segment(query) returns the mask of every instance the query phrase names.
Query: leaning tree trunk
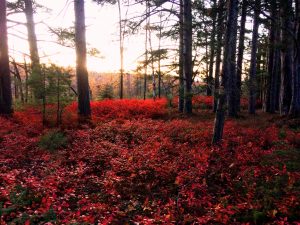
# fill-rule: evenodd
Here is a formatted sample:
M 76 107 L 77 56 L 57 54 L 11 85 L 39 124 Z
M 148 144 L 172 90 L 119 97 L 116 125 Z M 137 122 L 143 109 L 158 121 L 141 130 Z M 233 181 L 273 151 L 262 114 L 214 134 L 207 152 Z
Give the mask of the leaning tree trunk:
M 183 50 L 184 54 L 184 88 L 185 86 L 184 95 L 184 113 L 187 114 L 191 114 L 192 112 L 192 75 L 193 71 L 192 58 L 192 19 L 191 0 L 183 0 L 183 10 L 184 14 L 183 21 L 183 38 L 184 46 Z
M 296 38 L 295 50 L 294 67 L 293 77 L 292 82 L 293 80 L 292 89 L 292 102 L 289 114 L 294 117 L 300 117 L 300 0 L 295 0 L 296 16 L 295 24 Z
M 287 115 L 290 109 L 292 97 L 292 84 L 293 62 L 293 39 L 290 33 L 293 29 L 292 24 L 293 9 L 292 11 L 292 0 L 280 0 L 280 6 L 281 28 L 282 26 L 281 33 L 281 41 L 282 45 L 281 52 L 281 76 L 280 99 L 280 115 Z
M 75 20 L 75 36 L 76 58 L 76 74 L 77 78 L 78 98 L 78 110 L 79 116 L 83 119 L 90 117 L 91 114 L 90 101 L 89 85 L 88 78 L 88 73 L 86 65 L 86 38 L 85 36 L 86 32 L 85 21 L 84 0 L 74 0 Z
M 227 13 L 228 13 L 226 33 L 225 36 L 224 55 L 222 69 L 222 86 L 219 91 L 219 97 L 216 115 L 215 120 L 212 143 L 215 144 L 222 140 L 225 117 L 226 93 L 229 97 L 232 93 L 232 86 L 229 86 L 229 81 L 235 80 L 235 74 L 231 71 L 235 70 L 236 44 L 236 39 L 237 31 L 236 22 L 238 10 L 238 0 L 229 0 L 228 5 Z
M 259 20 L 260 10 L 261 0 L 256 0 L 255 3 L 254 14 L 254 18 L 252 35 L 251 56 L 250 66 L 249 83 L 249 105 L 248 112 L 251 114 L 255 114 L 256 100 L 257 80 L 256 81 L 257 73 L 257 54 L 258 36 Z
M 217 41 L 216 48 L 216 53 L 215 72 L 214 91 L 214 101 L 213 112 L 216 112 L 217 108 L 218 97 L 218 93 L 220 85 L 220 70 L 221 60 L 223 41 L 222 41 L 224 33 L 223 31 L 224 29 L 223 23 L 224 24 L 224 0 L 220 0 L 219 3 L 218 9 L 217 26 L 217 34 L 216 43 Z
M 6 0 L 0 0 L 0 114 L 8 115 L 12 114 L 13 110 L 12 109 L 12 102 L 11 81 L 9 63 L 8 49 L 7 28 L 6 7 Z
M 242 9 L 240 27 L 239 42 L 237 58 L 237 110 L 240 111 L 241 97 L 241 88 L 243 60 L 245 45 L 244 47 L 245 37 L 245 33 L 246 29 L 245 24 L 246 24 L 247 12 L 248 4 L 246 0 L 243 0 L 242 5 Z

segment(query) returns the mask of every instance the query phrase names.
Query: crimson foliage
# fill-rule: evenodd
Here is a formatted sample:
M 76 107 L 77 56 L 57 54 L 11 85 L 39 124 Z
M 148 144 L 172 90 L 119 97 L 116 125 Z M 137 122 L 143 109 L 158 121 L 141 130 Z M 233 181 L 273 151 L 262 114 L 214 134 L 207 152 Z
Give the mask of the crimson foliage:
M 62 131 L 68 140 L 68 146 L 51 152 L 39 147 L 40 135 L 52 132 L 42 127 L 39 113 L 32 109 L 17 113 L 12 119 L 0 118 L 0 208 L 1 224 L 75 224 L 135 224 L 248 224 L 252 223 L 295 224 L 300 221 L 300 179 L 299 132 L 285 127 L 279 127 L 264 120 L 271 119 L 264 114 L 255 119 L 251 118 L 227 121 L 225 128 L 225 138 L 220 146 L 210 146 L 213 121 L 213 116 L 207 111 L 200 111 L 210 116 L 196 116 L 190 119 L 169 118 L 165 100 L 154 101 L 126 100 L 92 102 L 93 118 L 93 126 L 83 126 L 79 128 L 71 125 L 76 123 L 76 107 L 74 103 L 66 109 L 64 123 L 68 125 Z

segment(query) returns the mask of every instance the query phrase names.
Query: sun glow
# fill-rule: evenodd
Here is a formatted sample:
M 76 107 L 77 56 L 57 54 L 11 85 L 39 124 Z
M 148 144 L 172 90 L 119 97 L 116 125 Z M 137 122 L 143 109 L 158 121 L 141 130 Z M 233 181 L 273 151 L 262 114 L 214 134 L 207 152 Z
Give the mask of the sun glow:
M 118 28 L 118 13 L 117 6 L 100 6 L 87 0 L 86 5 L 86 20 L 87 30 L 86 34 L 87 44 L 87 48 L 97 48 L 100 52 L 100 56 L 96 57 L 88 57 L 87 64 L 88 70 L 102 72 L 116 72 L 120 71 L 120 58 Z M 76 58 L 74 49 L 60 46 L 55 43 L 56 37 L 50 35 L 48 26 L 57 28 L 60 27 L 67 28 L 74 25 L 74 21 L 73 2 L 56 0 L 48 1 L 37 0 L 37 3 L 45 6 L 51 10 L 50 13 L 40 10 L 35 14 L 36 30 L 40 57 L 42 63 L 54 63 L 63 66 L 68 66 L 75 67 Z M 125 38 L 124 49 L 124 70 L 129 71 L 133 70 L 137 67 L 137 62 L 144 52 L 144 37 L 140 35 Z M 23 61 L 24 55 L 28 55 L 29 49 L 26 39 L 26 30 L 24 26 L 13 27 L 13 23 L 9 23 L 10 28 L 9 33 L 9 39 L 10 55 L 20 61 Z M 8 17 L 12 20 L 21 21 L 25 21 L 25 16 L 21 14 Z

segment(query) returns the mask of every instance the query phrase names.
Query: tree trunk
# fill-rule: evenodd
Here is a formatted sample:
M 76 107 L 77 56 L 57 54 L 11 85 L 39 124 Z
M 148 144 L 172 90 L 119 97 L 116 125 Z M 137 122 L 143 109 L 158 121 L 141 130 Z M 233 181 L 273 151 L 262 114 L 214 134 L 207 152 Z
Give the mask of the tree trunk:
M 214 93 L 214 102 L 213 111 L 216 112 L 217 108 L 218 97 L 218 93 L 220 85 L 220 71 L 221 59 L 223 42 L 223 38 L 224 32 L 223 33 L 224 28 L 223 23 L 224 25 L 224 0 L 220 0 L 219 3 L 218 9 L 217 28 L 217 39 L 216 54 L 215 73 Z
M 219 97 L 216 115 L 215 120 L 212 143 L 215 144 L 222 140 L 225 117 L 226 95 L 230 99 L 231 95 L 236 91 L 232 88 L 237 85 L 230 86 L 230 81 L 234 81 L 236 75 L 231 71 L 235 71 L 236 35 L 237 35 L 236 20 L 238 9 L 238 0 L 229 0 L 227 12 L 228 16 L 227 21 L 227 25 L 225 38 L 224 53 L 222 73 L 222 86 L 219 91 Z
M 293 77 L 292 82 L 293 80 L 292 89 L 292 102 L 289 114 L 294 117 L 300 117 L 300 0 L 295 0 L 296 17 L 295 24 L 295 31 L 297 43 L 295 45 L 295 49 L 294 68 Z
M 149 36 L 148 34 L 149 42 L 149 46 L 151 54 L 150 53 L 151 57 L 151 68 L 152 84 L 152 94 L 153 100 L 156 100 L 156 82 L 155 75 L 154 58 L 152 44 L 152 36 L 150 24 L 151 24 L 150 20 L 150 16 L 148 21 L 149 27 Z
M 259 33 L 258 35 L 259 21 L 260 9 L 261 1 L 259 0 L 255 0 L 254 16 L 253 29 L 252 34 L 251 55 L 250 67 L 249 82 L 249 103 L 248 112 L 251 114 L 255 114 L 256 109 L 256 101 L 257 81 L 257 53 L 258 39 Z
M 28 83 L 29 73 L 27 63 L 25 57 L 24 58 L 24 64 L 25 80 L 25 102 L 28 103 L 29 92 Z
M 280 115 L 287 115 L 290 109 L 292 97 L 292 89 L 291 91 L 292 83 L 293 61 L 293 40 L 289 31 L 293 31 L 292 24 L 292 17 L 293 13 L 292 8 L 292 0 L 280 0 L 280 6 L 281 28 L 282 26 L 281 33 L 281 41 L 282 45 L 281 52 L 281 76 L 280 99 Z
M 236 0 L 232 0 L 230 12 L 228 13 L 228 17 L 231 21 L 230 20 L 227 24 L 229 32 L 229 39 L 228 41 L 231 46 L 229 49 L 229 58 L 230 56 L 229 62 L 230 66 L 229 68 L 228 75 L 226 75 L 227 83 L 225 89 L 227 97 L 228 111 L 228 116 L 231 117 L 236 117 L 237 115 L 237 95 L 236 97 L 237 92 L 236 83 L 237 85 L 236 68 L 236 56 L 237 34 L 237 30 L 238 8 L 238 1 Z
M 208 81 L 207 92 L 207 96 L 211 96 L 212 95 L 213 81 L 213 71 L 214 67 L 215 49 L 215 45 L 216 39 L 215 41 L 216 27 L 216 10 L 217 12 L 216 5 L 216 0 L 213 0 L 212 23 L 212 27 L 210 45 L 210 53 L 209 68 Z
M 62 121 L 61 120 L 61 110 L 60 95 L 60 74 L 59 72 L 55 72 L 58 73 L 55 75 L 57 75 L 56 79 L 57 77 L 57 94 L 56 92 L 57 96 L 56 95 L 57 99 L 57 105 L 56 120 L 56 126 L 58 127 L 60 126 Z
M 30 52 L 30 56 L 32 67 L 32 72 L 39 72 L 40 60 L 38 51 L 37 40 L 35 30 L 35 26 L 33 14 L 33 7 L 32 0 L 24 0 L 25 4 L 25 12 L 27 23 L 28 40 L 29 44 Z
M 78 110 L 79 116 L 84 119 L 90 117 L 91 113 L 90 102 L 90 94 L 89 89 L 88 74 L 86 64 L 86 40 L 85 33 L 86 35 L 85 19 L 84 4 L 84 0 L 74 0 L 75 20 L 75 36 L 76 58 L 76 74 L 77 78 L 78 98 Z
M 8 49 L 7 28 L 6 7 L 6 1 L 4 0 L 0 0 L 0 114 L 8 115 L 12 114 L 13 110 L 12 109 L 12 100 L 11 81 L 9 63 Z
M 146 15 L 147 19 L 146 17 L 145 34 L 145 60 L 144 77 L 144 97 L 143 95 L 144 100 L 146 99 L 147 89 L 147 75 L 148 71 L 147 73 L 148 61 L 148 25 L 149 27 L 148 19 L 148 15 L 149 9 L 148 4 L 148 0 L 146 0 Z
M 276 33 L 277 29 L 275 16 L 277 13 L 277 5 L 276 1 L 272 1 L 270 5 L 270 15 L 273 19 L 274 18 L 271 22 L 270 28 L 269 31 L 269 37 L 268 58 L 268 66 L 267 70 L 268 76 L 268 86 L 266 102 L 266 111 L 271 113 L 275 113 L 275 106 L 273 96 L 274 98 L 274 79 L 276 74 L 274 74 L 273 70 L 275 63 L 275 43 Z
M 161 45 L 162 29 L 162 23 L 161 18 L 162 20 L 162 15 L 160 15 L 160 23 L 159 30 L 158 43 L 159 41 L 158 46 L 159 53 L 158 58 L 158 97 L 161 98 Z
M 183 47 L 184 57 L 184 85 L 185 89 L 184 94 L 184 113 L 187 114 L 191 114 L 192 112 L 192 75 L 193 71 L 192 58 L 192 15 L 191 4 L 191 0 L 183 0 L 183 8 L 184 16 L 183 20 L 184 24 L 183 35 L 184 49 Z
M 180 0 L 180 9 L 179 28 L 179 91 L 178 108 L 179 112 L 183 112 L 184 108 L 184 84 L 183 63 L 184 61 L 183 44 L 184 46 L 183 39 L 183 0 Z
M 120 0 L 118 0 L 117 3 L 118 3 L 119 17 L 119 35 L 120 41 L 119 39 L 120 49 L 120 93 L 119 95 L 120 99 L 123 99 L 123 95 L 124 71 L 124 40 L 122 24 L 121 4 Z
M 241 88 L 242 76 L 243 64 L 243 60 L 245 45 L 244 47 L 245 37 L 245 27 L 247 15 L 247 11 L 248 5 L 247 1 L 243 0 L 242 5 L 242 9 L 240 27 L 239 42 L 237 60 L 237 110 L 240 111 L 241 95 Z
M 21 102 L 24 103 L 24 95 L 23 90 L 22 81 L 19 69 L 15 60 L 13 59 L 12 63 L 14 67 L 14 71 L 18 86 L 20 92 Z

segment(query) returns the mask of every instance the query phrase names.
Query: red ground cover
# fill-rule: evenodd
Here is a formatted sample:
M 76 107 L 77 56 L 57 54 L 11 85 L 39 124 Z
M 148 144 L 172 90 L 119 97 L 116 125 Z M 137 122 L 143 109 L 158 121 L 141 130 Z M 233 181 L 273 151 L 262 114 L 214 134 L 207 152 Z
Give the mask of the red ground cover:
M 66 109 L 64 121 L 75 126 L 64 126 L 62 131 L 68 139 L 68 145 L 54 151 L 43 150 L 38 144 L 43 134 L 47 134 L 51 130 L 42 127 L 39 113 L 33 109 L 16 113 L 13 118 L 0 118 L 0 224 L 154 224 L 300 224 L 300 181 L 299 130 L 283 126 L 275 125 L 273 117 L 262 113 L 255 117 L 245 117 L 235 120 L 226 120 L 224 140 L 220 146 L 210 146 L 213 124 L 213 114 L 208 111 L 202 111 L 190 118 L 169 118 L 170 109 L 166 109 L 166 100 L 151 101 L 131 100 L 92 102 L 93 115 L 91 126 L 76 127 L 76 104 L 71 105 Z M 203 98 L 203 102 L 212 102 L 209 98 Z

